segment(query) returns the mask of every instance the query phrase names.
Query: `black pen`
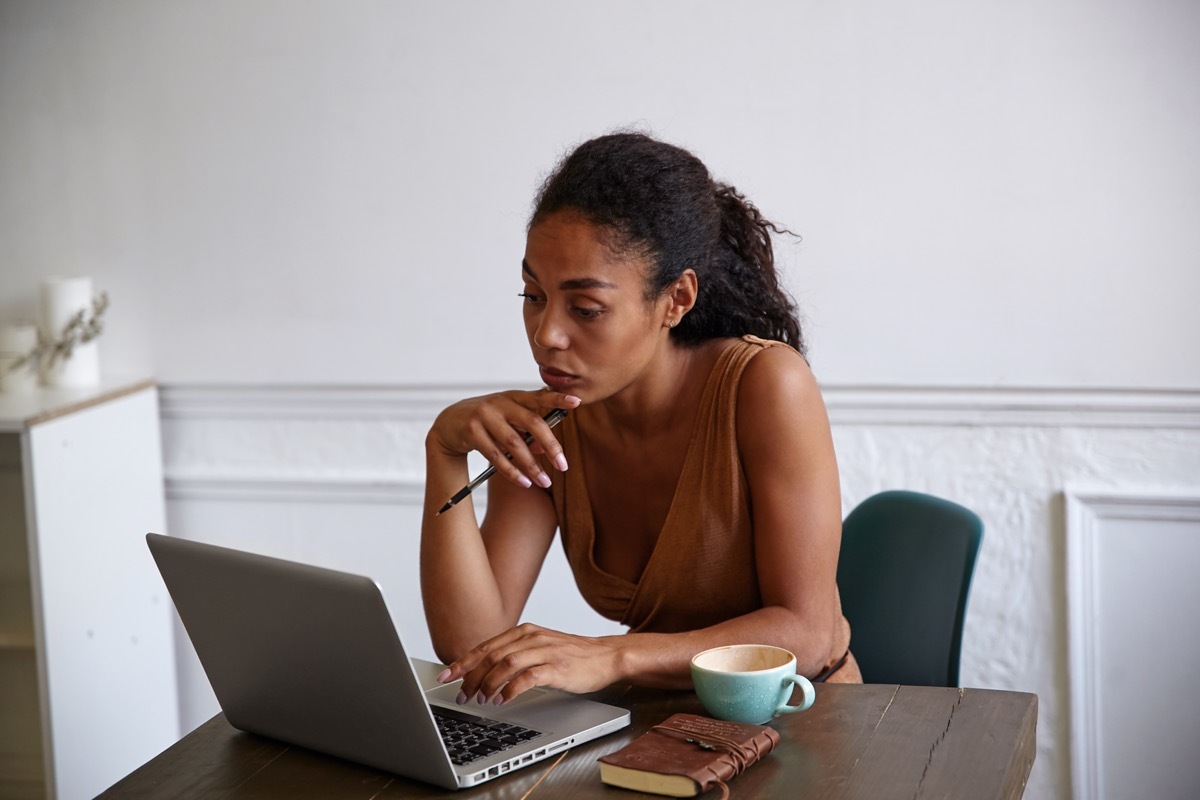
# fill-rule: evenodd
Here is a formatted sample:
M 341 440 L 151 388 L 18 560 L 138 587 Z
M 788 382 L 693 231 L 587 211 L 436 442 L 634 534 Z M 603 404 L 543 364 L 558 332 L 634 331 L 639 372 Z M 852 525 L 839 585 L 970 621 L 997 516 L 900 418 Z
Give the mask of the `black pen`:
M 490 464 L 485 470 L 460 490 L 437 512 L 436 516 L 447 511 L 464 499 L 476 488 L 491 477 L 496 471 L 495 465 Z M 543 419 L 551 429 L 555 426 L 566 416 L 567 411 L 563 409 L 552 409 Z M 526 433 L 524 437 L 526 444 L 530 444 L 534 441 L 532 433 Z

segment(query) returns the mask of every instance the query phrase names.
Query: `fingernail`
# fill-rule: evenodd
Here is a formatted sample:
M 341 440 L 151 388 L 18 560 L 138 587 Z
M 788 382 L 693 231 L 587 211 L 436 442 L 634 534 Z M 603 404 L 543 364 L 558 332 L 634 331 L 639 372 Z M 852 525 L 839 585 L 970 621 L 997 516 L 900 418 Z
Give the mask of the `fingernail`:
M 570 395 L 566 395 L 565 398 L 567 401 L 581 402 L 580 398 Z
M 536 480 L 539 485 L 544 488 L 549 488 L 551 485 L 551 480 L 546 473 L 543 472 L 538 474 Z
M 555 459 L 555 464 L 557 468 L 561 471 L 567 471 L 568 467 L 567 461 L 564 454 L 559 453 Z
M 488 701 L 482 690 L 477 693 L 476 700 L 479 705 L 484 705 Z
M 444 683 L 448 681 L 452 671 L 448 668 L 444 670 L 437 676 L 436 681 L 439 683 Z
M 468 698 L 464 691 L 460 690 L 456 698 L 456 704 L 460 706 L 466 704 Z
M 530 488 L 532 485 L 532 483 L 528 477 L 523 474 L 519 476 L 518 481 L 523 488 Z
M 494 705 L 498 706 L 502 705 L 505 701 L 502 695 L 497 694 L 493 701 Z

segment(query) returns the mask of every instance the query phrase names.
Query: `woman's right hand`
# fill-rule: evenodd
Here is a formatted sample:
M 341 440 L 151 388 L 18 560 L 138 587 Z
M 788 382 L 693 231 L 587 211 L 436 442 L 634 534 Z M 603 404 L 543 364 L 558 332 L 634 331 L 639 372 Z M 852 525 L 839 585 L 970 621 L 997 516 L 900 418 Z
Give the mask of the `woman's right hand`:
M 561 446 L 543 417 L 555 408 L 574 409 L 582 402 L 576 397 L 544 389 L 535 391 L 507 391 L 461 401 L 443 410 L 436 419 L 426 440 L 427 449 L 452 457 L 464 457 L 471 451 L 479 451 L 506 479 L 526 488 L 536 484 L 544 488 L 550 486 L 550 479 L 543 471 L 536 454 L 545 453 L 561 472 L 568 468 Z M 525 444 L 525 433 L 532 434 L 533 443 Z

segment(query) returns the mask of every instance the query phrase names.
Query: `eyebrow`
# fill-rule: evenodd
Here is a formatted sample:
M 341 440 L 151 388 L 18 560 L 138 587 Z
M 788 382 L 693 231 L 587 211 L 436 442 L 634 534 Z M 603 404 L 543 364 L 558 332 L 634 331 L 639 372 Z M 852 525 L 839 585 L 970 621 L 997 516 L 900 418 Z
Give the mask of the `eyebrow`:
M 594 278 L 580 278 L 566 280 L 560 283 L 558 289 L 563 290 L 612 289 L 618 288 L 614 283 Z M 522 261 L 522 271 L 527 274 L 536 281 L 537 277 L 524 258 Z

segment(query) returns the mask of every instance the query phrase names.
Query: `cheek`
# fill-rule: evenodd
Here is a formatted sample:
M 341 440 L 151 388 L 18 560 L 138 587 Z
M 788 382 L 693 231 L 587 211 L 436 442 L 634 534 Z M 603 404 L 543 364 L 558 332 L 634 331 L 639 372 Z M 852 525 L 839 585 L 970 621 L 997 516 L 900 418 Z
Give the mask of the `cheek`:
M 522 319 L 528 337 L 531 341 L 537 326 L 537 317 L 536 310 L 526 303 L 522 308 Z
M 622 373 L 637 369 L 648 359 L 655 348 L 653 332 L 639 323 L 630 322 L 619 328 L 615 326 L 589 339 L 585 346 L 581 344 L 581 349 L 586 348 L 590 359 L 597 368 Z

